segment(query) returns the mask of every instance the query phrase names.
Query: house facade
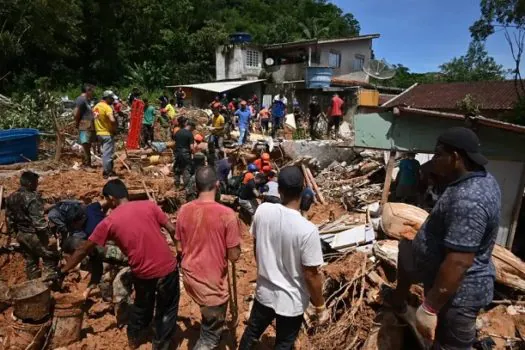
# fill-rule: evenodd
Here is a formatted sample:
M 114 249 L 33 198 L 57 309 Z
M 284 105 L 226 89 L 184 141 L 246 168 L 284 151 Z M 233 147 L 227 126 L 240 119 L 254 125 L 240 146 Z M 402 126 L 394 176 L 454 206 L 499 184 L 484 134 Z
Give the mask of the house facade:
M 288 82 L 306 80 L 306 67 L 332 67 L 332 77 L 343 77 L 347 80 L 368 82 L 368 77 L 362 70 L 363 66 L 373 57 L 372 43 L 373 39 L 380 38 L 378 34 L 368 35 L 346 38 L 321 40 L 317 39 L 267 45 L 262 47 L 246 43 L 219 46 L 216 51 L 216 80 L 256 79 L 263 76 L 278 84 Z

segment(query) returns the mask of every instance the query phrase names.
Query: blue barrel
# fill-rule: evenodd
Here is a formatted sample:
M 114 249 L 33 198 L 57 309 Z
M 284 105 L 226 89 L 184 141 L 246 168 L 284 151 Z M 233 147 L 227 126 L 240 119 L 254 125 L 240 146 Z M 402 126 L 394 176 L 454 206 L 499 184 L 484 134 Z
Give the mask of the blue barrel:
M 332 67 L 306 67 L 306 77 L 305 82 L 306 88 L 312 89 L 321 88 L 326 88 L 330 87 L 333 74 Z
M 28 161 L 25 158 L 36 161 L 38 153 L 39 131 L 36 129 L 9 129 L 9 130 L 0 130 L 0 164 L 10 164 Z

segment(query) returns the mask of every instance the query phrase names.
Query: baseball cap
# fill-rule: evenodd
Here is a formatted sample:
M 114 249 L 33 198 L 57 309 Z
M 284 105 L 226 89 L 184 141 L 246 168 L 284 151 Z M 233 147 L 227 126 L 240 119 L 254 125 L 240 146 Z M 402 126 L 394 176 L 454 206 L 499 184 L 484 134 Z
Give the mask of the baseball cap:
M 280 172 L 279 176 L 278 181 L 279 188 L 286 189 L 296 189 L 302 191 L 304 187 L 304 176 L 300 168 L 296 166 L 288 166 L 283 168 Z
M 470 129 L 463 127 L 452 127 L 441 134 L 438 138 L 438 143 L 453 147 L 453 148 L 464 151 L 470 160 L 478 165 L 485 166 L 488 162 L 486 157 L 482 155 L 480 148 L 481 146 L 478 136 Z
M 117 96 L 112 92 L 114 91 L 108 90 L 107 90 L 103 92 L 102 98 L 105 98 L 110 97 L 114 99 L 117 99 Z

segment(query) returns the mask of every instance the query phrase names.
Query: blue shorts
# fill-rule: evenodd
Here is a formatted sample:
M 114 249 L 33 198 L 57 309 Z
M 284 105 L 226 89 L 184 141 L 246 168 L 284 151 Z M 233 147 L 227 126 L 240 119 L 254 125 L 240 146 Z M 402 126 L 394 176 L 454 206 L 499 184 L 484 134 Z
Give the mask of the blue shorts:
M 88 131 L 83 130 L 79 131 L 79 142 L 80 144 L 84 144 L 91 143 L 95 141 L 96 137 L 95 131 Z

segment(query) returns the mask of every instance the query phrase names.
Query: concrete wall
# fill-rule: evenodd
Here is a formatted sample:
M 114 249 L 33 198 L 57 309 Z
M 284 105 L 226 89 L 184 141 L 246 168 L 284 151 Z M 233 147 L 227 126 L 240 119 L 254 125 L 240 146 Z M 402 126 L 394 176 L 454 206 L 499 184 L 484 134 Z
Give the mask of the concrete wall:
M 320 55 L 320 66 L 329 66 L 329 54 L 331 49 L 341 53 L 341 67 L 333 70 L 334 76 L 342 75 L 354 72 L 353 67 L 354 59 L 356 55 L 362 55 L 365 59 L 365 64 L 371 59 L 372 51 L 372 40 L 360 40 L 344 43 L 336 43 L 319 45 Z
M 352 147 L 336 147 L 340 144 L 335 141 L 324 140 L 322 141 L 315 141 L 298 140 L 294 141 L 282 141 L 281 146 L 285 155 L 294 159 L 309 156 L 318 160 L 320 168 L 323 169 L 330 165 L 334 161 L 342 162 L 344 161 L 349 162 L 355 159 L 356 155 Z
M 475 130 L 481 141 L 483 154 L 489 159 L 488 169 L 497 180 L 502 192 L 502 207 L 500 227 L 497 238 L 497 242 L 510 248 L 513 240 L 513 234 L 516 228 L 515 217 L 516 213 L 519 209 L 524 188 L 522 181 L 525 170 L 525 135 L 503 130 L 480 126 Z M 403 151 L 410 150 L 426 153 L 433 153 L 438 136 L 447 129 L 453 126 L 465 126 L 462 121 L 420 116 L 406 116 L 396 117 L 390 112 L 380 112 L 382 113 L 358 114 L 354 115 L 354 130 L 355 136 L 354 143 L 355 147 L 363 147 L 389 150 L 393 148 Z
M 219 46 L 216 50 L 216 80 L 227 80 L 256 79 L 260 74 L 262 70 L 263 58 L 262 52 L 257 47 L 246 45 L 227 45 L 228 49 L 224 46 Z M 259 67 L 248 67 L 245 63 L 245 51 L 249 49 L 250 50 L 258 51 L 260 54 Z
M 357 74 L 352 79 L 366 81 L 367 77 L 361 70 L 355 71 L 353 68 L 353 63 L 356 55 L 360 55 L 364 56 L 365 65 L 371 59 L 372 53 L 372 40 L 360 40 L 343 43 L 335 43 L 319 44 L 313 49 L 319 52 L 320 59 L 319 64 L 313 64 L 313 66 L 329 66 L 329 55 L 331 50 L 335 51 L 341 54 L 341 67 L 333 69 L 333 75 L 336 76 L 357 72 Z M 285 81 L 305 80 L 305 69 L 307 66 L 307 62 L 301 63 L 277 65 L 270 67 L 266 67 L 267 72 L 272 73 L 274 83 L 281 83 Z
M 305 80 L 305 70 L 308 64 L 304 63 L 296 63 L 294 64 L 290 64 L 276 65 L 271 67 L 267 67 L 266 70 L 267 72 L 272 74 L 273 81 L 276 83 L 281 83 L 287 81 Z

